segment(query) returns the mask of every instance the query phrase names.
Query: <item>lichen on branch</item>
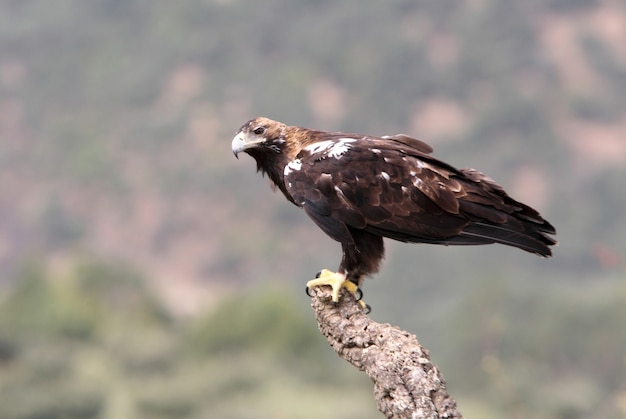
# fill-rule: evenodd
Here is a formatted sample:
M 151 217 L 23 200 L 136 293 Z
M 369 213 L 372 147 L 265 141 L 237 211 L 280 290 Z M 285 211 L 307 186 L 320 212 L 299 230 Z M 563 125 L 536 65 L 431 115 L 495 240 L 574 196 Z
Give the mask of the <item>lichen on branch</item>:
M 349 292 L 342 290 L 339 303 L 332 303 L 329 287 L 317 287 L 309 291 L 312 296 L 312 305 L 318 324 L 319 329 L 339 356 L 367 374 L 374 383 L 374 396 L 379 410 L 388 418 L 400 419 L 413 418 L 462 418 L 456 407 L 456 403 L 447 392 L 445 380 L 438 368 L 430 362 L 429 352 L 418 343 L 416 336 L 389 324 L 383 324 L 373 321 L 363 312 L 360 305 Z

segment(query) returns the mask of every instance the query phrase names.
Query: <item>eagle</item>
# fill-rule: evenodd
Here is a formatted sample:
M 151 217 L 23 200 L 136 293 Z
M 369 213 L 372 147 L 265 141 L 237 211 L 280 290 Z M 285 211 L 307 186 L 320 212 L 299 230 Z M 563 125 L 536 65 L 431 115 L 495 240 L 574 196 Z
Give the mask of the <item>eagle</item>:
M 474 169 L 458 169 L 432 156 L 432 147 L 421 141 L 403 134 L 381 137 L 353 133 L 324 131 L 292 126 L 263 117 L 258 117 L 243 124 L 232 140 L 232 150 L 236 157 L 243 151 L 256 160 L 257 171 L 268 176 L 271 182 L 289 201 L 303 210 L 323 232 L 342 245 L 342 257 L 337 271 L 323 270 L 312 280 L 307 282 L 307 292 L 312 287 L 327 285 L 332 287 L 332 300 L 338 303 L 340 288 L 346 288 L 360 303 L 364 310 L 369 311 L 369 306 L 361 301 L 363 279 L 377 272 L 384 255 L 384 238 L 405 242 L 447 245 L 479 245 L 497 243 L 518 248 L 547 258 L 552 255 L 550 247 L 558 243 L 550 235 L 556 234 L 555 228 L 534 209 L 513 199 L 491 178 Z

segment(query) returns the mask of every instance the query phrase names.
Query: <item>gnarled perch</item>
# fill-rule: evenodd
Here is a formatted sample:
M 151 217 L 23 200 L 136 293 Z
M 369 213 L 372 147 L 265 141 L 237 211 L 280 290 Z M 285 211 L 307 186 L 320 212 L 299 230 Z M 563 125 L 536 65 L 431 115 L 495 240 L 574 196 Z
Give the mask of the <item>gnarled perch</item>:
M 387 418 L 399 419 L 416 418 L 462 418 L 456 407 L 456 403 L 447 392 L 444 378 L 436 366 L 431 363 L 428 352 L 418 342 L 416 336 L 391 325 L 374 322 L 362 311 L 361 307 L 350 293 L 343 289 L 338 304 L 331 302 L 331 294 L 328 287 L 317 287 L 310 290 L 312 297 L 312 305 L 320 330 L 338 355 L 366 373 L 374 383 L 374 394 L 378 408 Z

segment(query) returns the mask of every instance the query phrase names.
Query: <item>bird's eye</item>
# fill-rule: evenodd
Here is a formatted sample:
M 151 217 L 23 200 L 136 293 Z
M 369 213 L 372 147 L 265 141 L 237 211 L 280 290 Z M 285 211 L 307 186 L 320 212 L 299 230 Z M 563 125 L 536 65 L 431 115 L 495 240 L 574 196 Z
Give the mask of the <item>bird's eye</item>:
M 261 135 L 265 133 L 265 128 L 261 126 L 257 126 L 253 131 L 255 135 Z

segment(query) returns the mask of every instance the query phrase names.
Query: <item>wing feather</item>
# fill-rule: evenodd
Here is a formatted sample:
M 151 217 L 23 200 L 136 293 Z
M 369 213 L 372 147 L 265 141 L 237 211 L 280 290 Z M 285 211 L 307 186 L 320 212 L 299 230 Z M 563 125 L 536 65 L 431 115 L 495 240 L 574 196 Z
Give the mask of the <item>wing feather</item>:
M 544 233 L 553 234 L 555 229 L 533 209 L 510 198 L 502 188 L 482 173 L 471 169 L 458 170 L 428 155 L 429 149 L 409 137 L 396 136 L 384 138 L 361 137 L 356 141 L 341 145 L 341 149 L 331 146 L 310 148 L 316 152 L 302 152 L 297 156 L 302 162 L 302 170 L 291 170 L 285 177 L 287 188 L 295 202 L 303 206 L 311 218 L 329 235 L 339 241 L 344 241 L 349 227 L 368 231 L 381 236 L 403 241 L 461 245 L 472 244 L 502 243 L 547 256 L 550 252 L 548 246 L 556 242 Z M 346 141 L 344 135 L 336 141 Z
M 384 136 L 381 138 L 385 139 L 392 140 L 410 147 L 422 153 L 429 154 L 433 152 L 433 148 L 428 144 L 420 140 L 416 139 L 404 134 L 398 134 L 391 136 Z

